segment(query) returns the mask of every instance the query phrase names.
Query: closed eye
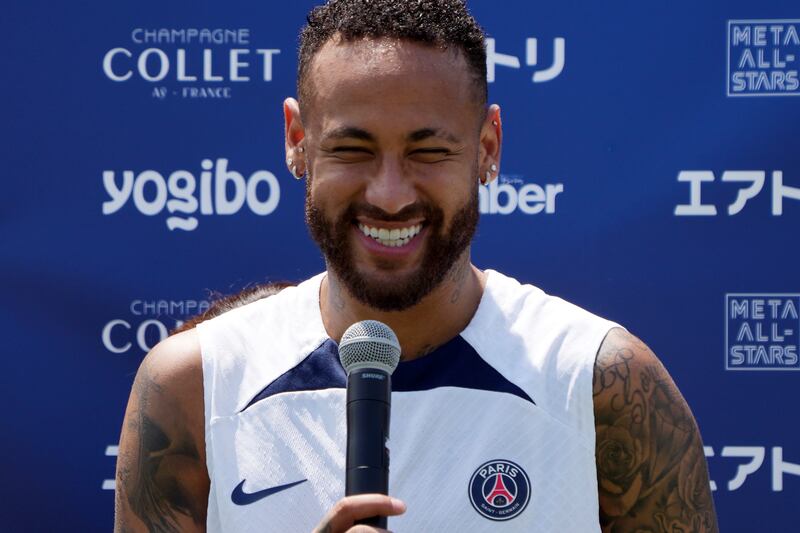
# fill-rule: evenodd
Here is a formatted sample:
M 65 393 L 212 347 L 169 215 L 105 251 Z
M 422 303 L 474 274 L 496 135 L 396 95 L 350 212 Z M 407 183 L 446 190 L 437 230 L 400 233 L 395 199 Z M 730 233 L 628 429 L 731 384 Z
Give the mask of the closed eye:
M 371 150 L 363 146 L 352 145 L 354 146 L 342 145 L 344 146 L 338 146 L 328 149 L 324 149 L 323 151 L 328 153 L 333 159 L 348 163 L 357 163 L 367 161 L 372 157 L 373 153 Z
M 409 155 L 413 160 L 424 163 L 435 163 L 449 160 L 450 156 L 456 155 L 453 152 L 445 148 L 422 148 L 411 151 Z
M 412 154 L 415 153 L 433 153 L 450 154 L 450 150 L 443 148 L 426 148 L 424 149 L 418 149 L 413 151 Z
M 330 152 L 335 153 L 360 152 L 365 153 L 372 153 L 368 149 L 363 147 L 357 146 L 339 146 L 341 147 L 336 147 L 330 150 Z

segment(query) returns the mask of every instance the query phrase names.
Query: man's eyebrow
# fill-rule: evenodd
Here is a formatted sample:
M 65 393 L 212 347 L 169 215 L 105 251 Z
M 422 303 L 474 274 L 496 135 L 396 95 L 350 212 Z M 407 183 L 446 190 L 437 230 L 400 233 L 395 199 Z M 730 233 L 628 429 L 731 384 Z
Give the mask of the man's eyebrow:
M 343 139 L 350 138 L 368 141 L 375 141 L 375 137 L 367 131 L 357 127 L 351 126 L 340 126 L 324 134 L 324 139 Z M 458 138 L 451 133 L 445 130 L 436 128 L 423 128 L 414 131 L 407 135 L 407 141 L 412 142 L 418 142 L 431 137 L 439 138 L 455 144 L 460 144 L 461 142 Z
M 325 139 L 338 139 L 353 138 L 368 141 L 374 141 L 375 137 L 365 130 L 356 127 L 348 126 L 341 126 L 330 131 L 323 135 Z
M 433 128 L 422 128 L 411 133 L 407 136 L 407 140 L 411 142 L 417 142 L 432 137 L 440 138 L 455 144 L 459 144 L 462 142 L 451 133 L 445 130 Z

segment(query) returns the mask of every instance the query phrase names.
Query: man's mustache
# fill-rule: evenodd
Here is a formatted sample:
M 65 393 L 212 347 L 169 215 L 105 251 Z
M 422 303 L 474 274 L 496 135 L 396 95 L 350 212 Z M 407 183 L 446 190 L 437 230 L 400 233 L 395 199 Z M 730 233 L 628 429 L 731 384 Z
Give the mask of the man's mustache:
M 350 206 L 345 214 L 344 218 L 351 220 L 360 216 L 364 216 L 378 221 L 391 222 L 400 222 L 415 218 L 423 218 L 429 220 L 436 218 L 439 211 L 429 204 L 418 202 L 407 206 L 395 213 L 389 213 L 379 207 L 369 204 L 355 204 Z

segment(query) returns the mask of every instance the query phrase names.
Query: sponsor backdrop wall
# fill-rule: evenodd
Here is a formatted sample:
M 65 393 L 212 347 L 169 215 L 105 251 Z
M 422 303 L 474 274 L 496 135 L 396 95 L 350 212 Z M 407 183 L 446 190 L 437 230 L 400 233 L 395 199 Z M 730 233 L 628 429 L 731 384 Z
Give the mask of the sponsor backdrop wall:
M 800 512 L 799 339 L 800 282 L 797 274 L 800 204 L 800 7 L 793 1 L 547 2 L 471 2 L 471 7 L 488 32 L 490 94 L 503 108 L 505 139 L 500 180 L 480 192 L 481 222 L 473 253 L 476 265 L 499 269 L 628 326 L 660 355 L 693 408 L 703 433 L 722 531 L 795 531 Z M 295 181 L 284 166 L 281 101 L 294 93 L 296 34 L 313 2 L 115 2 L 47 3 L 36 0 L 8 6 L 2 24 L 2 194 L 0 200 L 3 359 L 0 386 L 5 435 L 1 442 L 0 524 L 8 531 L 108 531 L 112 525 L 115 457 L 124 408 L 135 372 L 146 351 L 184 319 L 208 307 L 209 291 L 232 292 L 259 281 L 304 279 L 324 268 L 320 255 L 306 234 L 302 212 L 304 182 Z

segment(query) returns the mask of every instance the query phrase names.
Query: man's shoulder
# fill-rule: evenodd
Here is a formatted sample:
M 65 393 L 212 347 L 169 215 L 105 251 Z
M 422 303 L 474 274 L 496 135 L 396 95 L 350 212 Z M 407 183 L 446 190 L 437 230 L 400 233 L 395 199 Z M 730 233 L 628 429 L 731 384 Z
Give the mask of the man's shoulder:
M 254 350 L 261 359 L 268 358 L 274 353 L 279 357 L 291 350 L 296 342 L 305 346 L 304 339 L 310 335 L 318 338 L 321 321 L 319 317 L 318 296 L 318 275 L 295 286 L 288 287 L 275 294 L 233 308 L 211 319 L 197 325 L 197 339 L 204 364 L 224 368 L 232 368 L 251 364 Z
M 494 271 L 489 271 L 484 296 L 472 322 L 462 335 L 486 362 L 508 380 L 536 399 L 537 405 L 551 416 L 584 434 L 588 444 L 593 436 L 591 383 L 593 364 L 599 347 L 609 330 L 618 325 L 588 312 L 555 296 L 551 296 L 535 286 L 521 283 L 514 279 Z
M 597 353 L 596 364 L 597 368 L 609 368 L 623 361 L 637 370 L 654 365 L 661 365 L 660 361 L 653 351 L 641 340 L 623 328 L 612 328 L 605 337 Z
M 199 400 L 202 405 L 202 359 L 199 339 L 196 329 L 191 329 L 166 338 L 159 343 L 147 354 L 140 367 L 137 378 L 147 381 L 149 385 L 158 389 L 160 393 L 166 394 L 180 402 Z
M 476 316 L 476 326 L 485 328 L 486 335 L 501 328 L 511 330 L 531 340 L 549 340 L 560 345 L 563 339 L 575 340 L 583 351 L 588 344 L 592 351 L 589 356 L 593 359 L 601 342 L 609 330 L 620 325 L 561 297 L 551 294 L 532 284 L 521 282 L 514 278 L 489 269 L 485 293 Z
M 320 282 L 325 273 L 320 273 L 297 284 L 291 283 L 276 284 L 280 289 L 269 289 L 272 284 L 262 285 L 268 289 L 259 293 L 251 290 L 257 297 L 245 298 L 240 298 L 230 304 L 214 317 L 197 324 L 200 332 L 200 343 L 204 340 L 203 330 L 215 326 L 225 330 L 235 329 L 241 325 L 248 326 L 268 325 L 272 317 L 264 317 L 272 312 L 278 318 L 284 318 L 300 315 L 312 315 L 318 312 L 318 298 Z
M 610 329 L 600 345 L 595 358 L 593 386 L 596 408 L 600 410 L 610 407 L 621 387 L 627 391 L 632 387 L 644 387 L 646 392 L 662 386 L 675 387 L 667 370 L 654 352 L 640 339 L 625 329 L 617 327 Z
M 299 364 L 326 341 L 328 337 L 322 321 L 319 306 L 319 275 L 294 287 L 285 288 L 279 293 L 232 310 L 198 325 L 197 333 L 202 361 L 203 383 L 205 387 L 206 413 L 210 418 L 229 416 L 240 411 L 270 383 Z
M 200 343 L 195 328 L 166 337 L 158 343 L 146 356 L 142 362 L 142 368 L 146 367 L 151 373 L 167 376 L 172 375 L 179 375 L 194 371 L 201 365 Z
M 204 422 L 203 373 L 200 347 L 196 331 L 192 329 L 168 337 L 155 346 L 142 361 L 134 382 L 133 392 L 140 402 L 142 413 L 166 429 L 183 427 L 185 431 L 192 436 L 195 443 L 202 444 Z
M 574 316 L 580 318 L 594 318 L 606 320 L 588 309 L 556 294 L 547 291 L 532 283 L 520 280 L 495 270 L 486 270 L 487 276 L 487 287 L 491 294 L 491 298 L 497 301 L 501 307 L 511 310 L 546 308 L 549 314 L 556 313 L 556 317 Z

